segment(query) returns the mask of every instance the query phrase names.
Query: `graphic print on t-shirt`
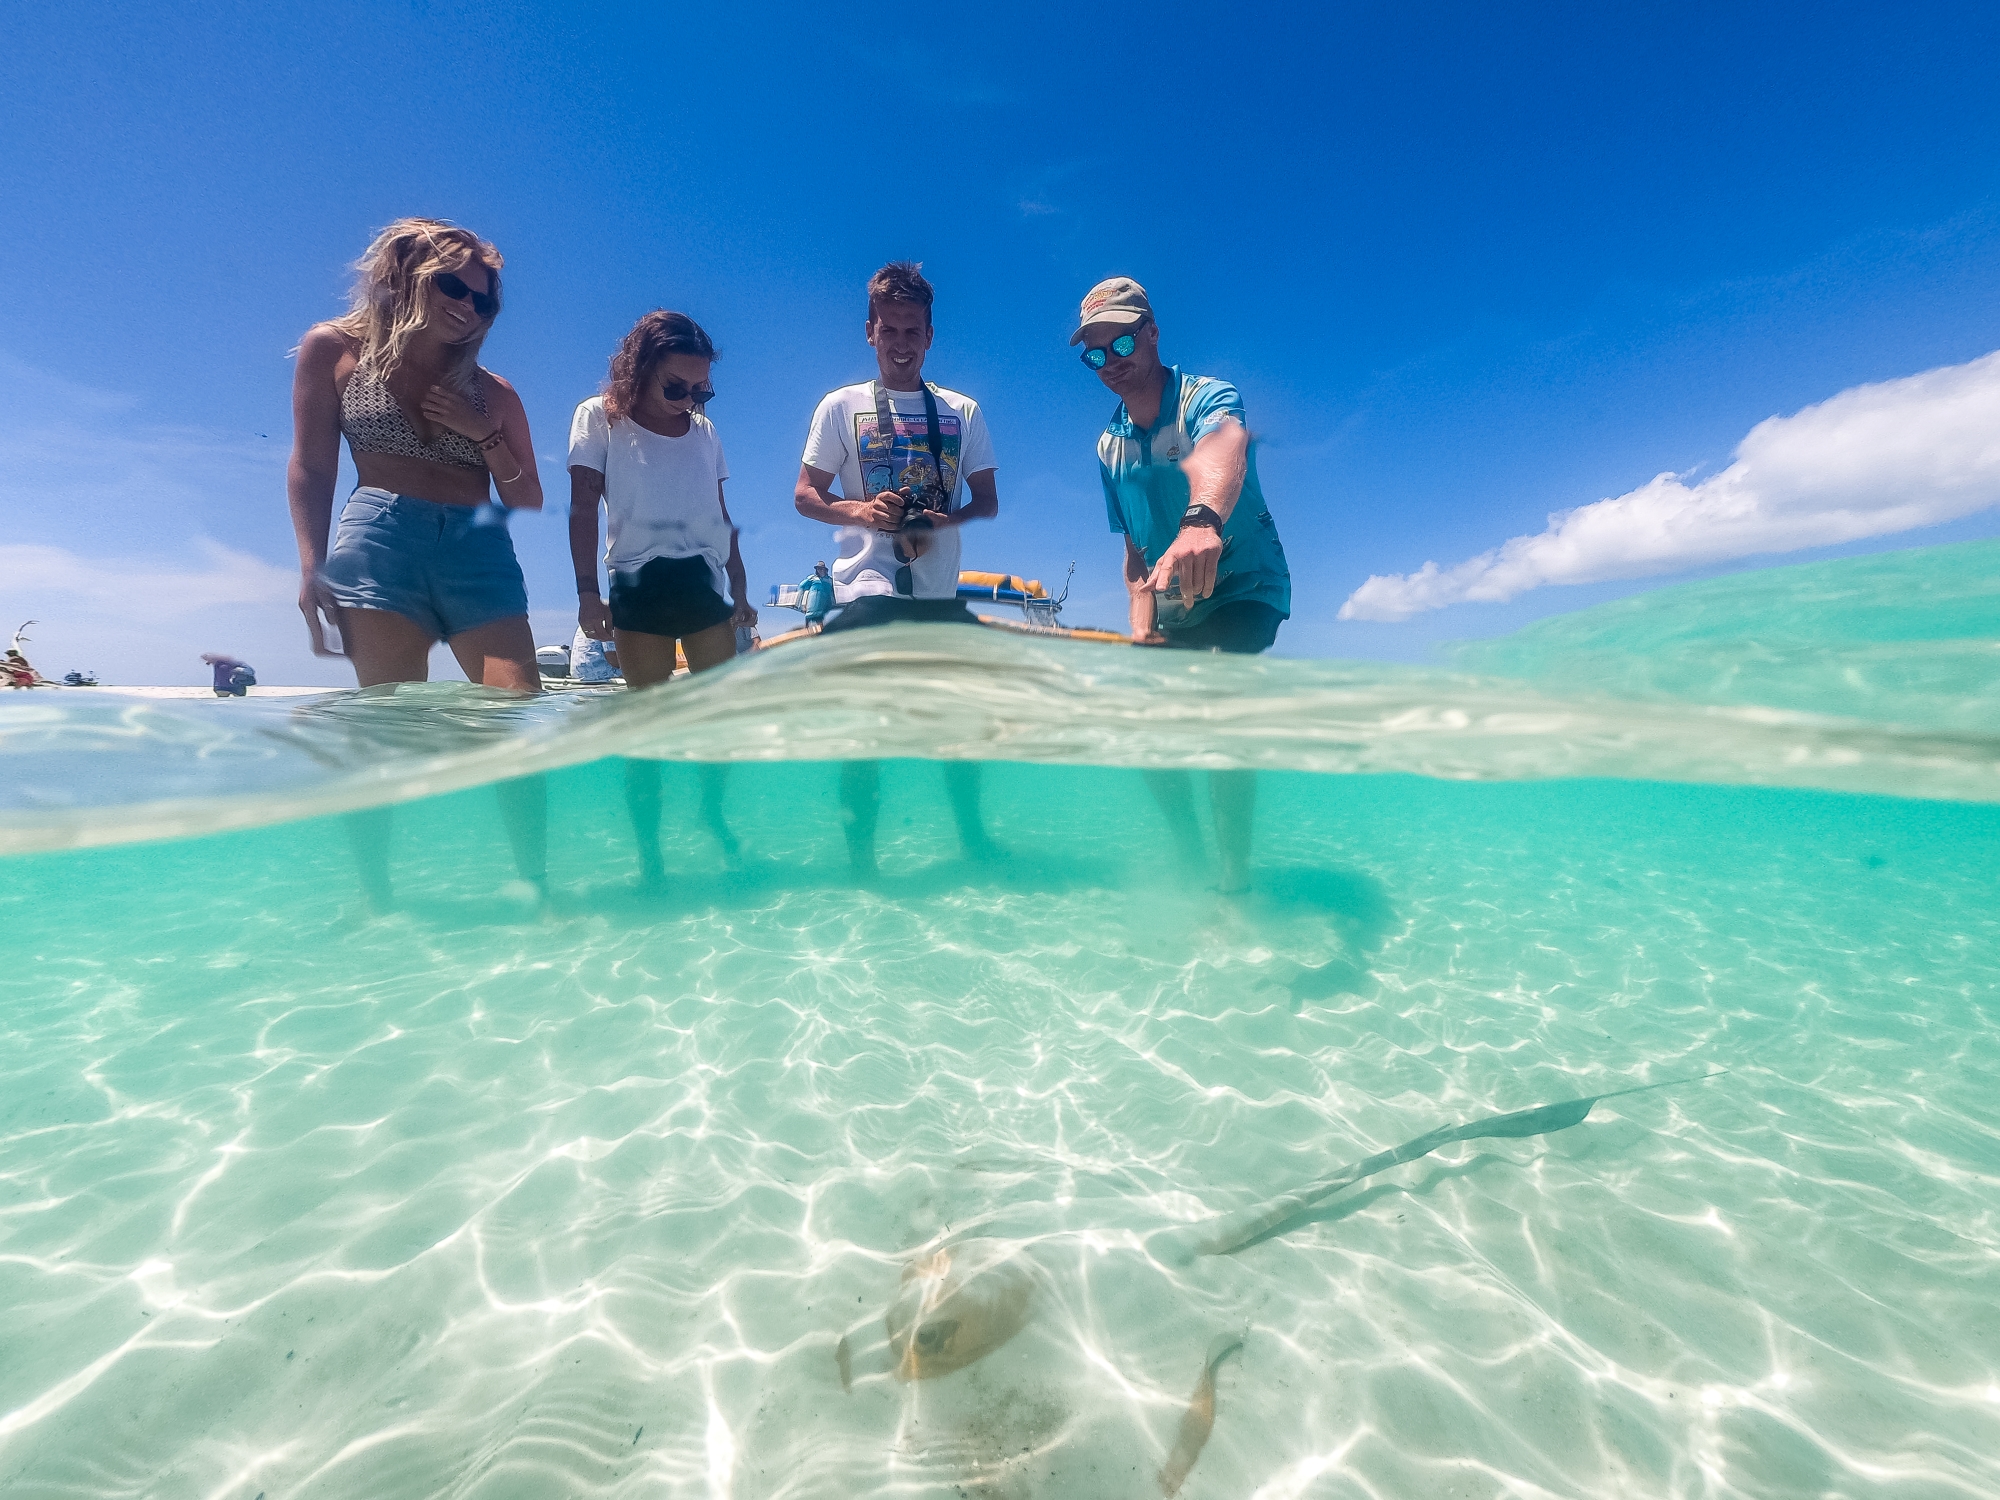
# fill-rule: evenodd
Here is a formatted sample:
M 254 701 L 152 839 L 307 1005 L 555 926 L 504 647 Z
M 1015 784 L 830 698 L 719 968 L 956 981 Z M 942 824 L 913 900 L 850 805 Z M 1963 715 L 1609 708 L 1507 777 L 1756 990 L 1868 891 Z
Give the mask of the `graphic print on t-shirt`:
M 934 477 L 926 413 L 894 413 L 892 433 L 880 433 L 878 412 L 869 410 L 855 413 L 855 448 L 867 498 L 888 490 L 908 489 L 912 495 L 921 494 Z M 940 402 L 938 413 L 938 427 L 943 459 L 942 474 L 938 476 L 941 492 L 948 497 L 956 493 L 961 445 L 961 419 L 957 413 Z

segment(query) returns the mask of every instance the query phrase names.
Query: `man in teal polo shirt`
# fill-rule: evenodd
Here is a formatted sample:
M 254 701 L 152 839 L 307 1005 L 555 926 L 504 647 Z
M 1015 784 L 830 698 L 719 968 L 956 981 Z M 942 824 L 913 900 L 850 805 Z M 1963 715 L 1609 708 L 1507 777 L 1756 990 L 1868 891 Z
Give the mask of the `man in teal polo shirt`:
M 1158 351 L 1159 331 L 1144 289 L 1128 278 L 1113 278 L 1096 285 L 1085 299 L 1072 345 L 1082 344 L 1084 361 L 1121 400 L 1097 446 L 1111 530 L 1123 534 L 1133 636 L 1143 643 L 1254 654 L 1270 647 L 1290 605 L 1290 571 L 1258 481 L 1242 400 L 1232 384 L 1162 364 Z
M 1241 398 L 1232 384 L 1162 364 L 1158 350 L 1159 333 L 1147 295 L 1137 282 L 1121 277 L 1101 281 L 1084 299 L 1072 345 L 1083 344 L 1083 360 L 1121 400 L 1097 445 L 1110 528 L 1123 536 L 1132 635 L 1138 643 L 1251 655 L 1269 649 L 1290 609 L 1290 578 L 1283 548 L 1262 494 Z M 1251 772 L 1214 773 L 1211 785 L 1224 892 L 1246 889 L 1254 793 Z M 1188 777 L 1171 771 L 1148 776 L 1185 857 L 1199 860 L 1201 844 Z

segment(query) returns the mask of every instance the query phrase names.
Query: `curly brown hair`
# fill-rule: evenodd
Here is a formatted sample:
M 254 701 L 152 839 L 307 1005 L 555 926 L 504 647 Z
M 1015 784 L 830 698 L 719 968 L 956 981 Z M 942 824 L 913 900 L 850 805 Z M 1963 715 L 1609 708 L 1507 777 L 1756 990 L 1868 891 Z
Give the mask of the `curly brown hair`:
M 708 335 L 693 319 L 677 311 L 656 310 L 643 316 L 625 337 L 611 361 L 609 375 L 603 394 L 606 419 L 614 422 L 629 416 L 638 398 L 639 389 L 665 359 L 676 354 L 689 354 L 711 361 L 720 357 Z
M 931 283 L 921 274 L 921 262 L 897 261 L 885 265 L 872 276 L 867 284 L 868 302 L 868 322 L 871 326 L 877 318 L 877 302 L 900 302 L 921 306 L 929 326 L 934 293 Z

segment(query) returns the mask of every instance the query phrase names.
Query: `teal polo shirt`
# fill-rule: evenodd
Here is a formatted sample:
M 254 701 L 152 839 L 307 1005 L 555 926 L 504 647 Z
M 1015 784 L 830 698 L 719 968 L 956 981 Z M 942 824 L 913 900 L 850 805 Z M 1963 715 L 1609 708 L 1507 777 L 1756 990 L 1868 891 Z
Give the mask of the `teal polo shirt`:
M 1122 400 L 1097 443 L 1110 529 L 1128 537 L 1152 568 L 1177 536 L 1191 494 L 1180 464 L 1196 443 L 1228 418 L 1248 427 L 1241 396 L 1232 384 L 1209 377 L 1186 375 L 1176 366 L 1169 367 L 1158 419 L 1151 429 L 1137 428 Z M 1291 594 L 1289 570 L 1278 534 L 1261 492 L 1254 443 L 1249 448 L 1242 491 L 1222 530 L 1223 547 L 1214 594 L 1191 605 L 1177 596 L 1159 594 L 1157 621 L 1163 632 L 1195 626 L 1222 604 L 1247 600 L 1268 604 L 1288 619 Z

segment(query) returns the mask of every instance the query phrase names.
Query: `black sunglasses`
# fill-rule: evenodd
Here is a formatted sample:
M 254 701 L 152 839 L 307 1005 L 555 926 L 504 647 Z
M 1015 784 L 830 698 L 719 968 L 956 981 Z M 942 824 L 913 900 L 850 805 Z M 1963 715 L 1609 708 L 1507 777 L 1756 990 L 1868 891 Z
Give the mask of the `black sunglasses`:
M 443 272 L 434 276 L 434 284 L 445 295 L 454 300 L 464 300 L 469 297 L 476 313 L 483 319 L 493 318 L 499 309 L 499 300 L 488 293 L 475 292 L 455 273 Z
M 1130 357 L 1136 350 L 1136 333 L 1143 323 L 1129 332 L 1119 335 L 1106 346 L 1084 348 L 1081 357 L 1084 363 L 1093 370 L 1102 370 L 1109 356 L 1114 354 L 1121 358 Z
M 704 405 L 714 399 L 716 393 L 712 386 L 707 385 L 693 386 L 678 380 L 662 383 L 661 391 L 664 398 L 672 403 L 690 399 L 695 405 Z

